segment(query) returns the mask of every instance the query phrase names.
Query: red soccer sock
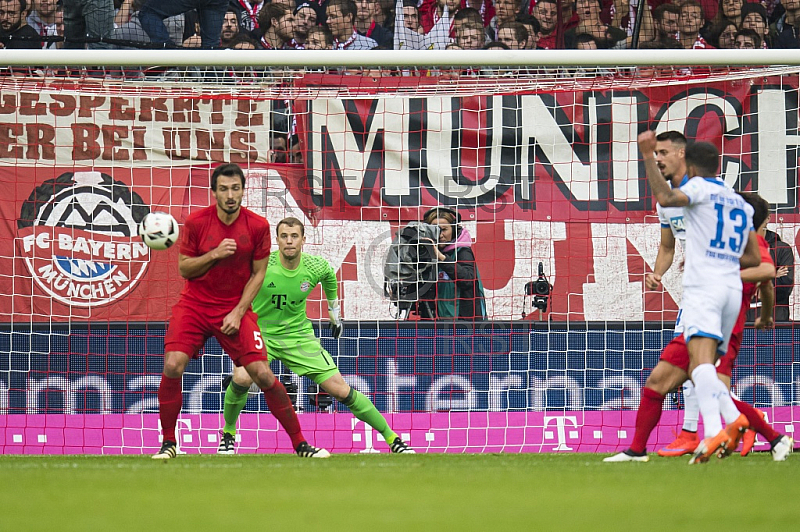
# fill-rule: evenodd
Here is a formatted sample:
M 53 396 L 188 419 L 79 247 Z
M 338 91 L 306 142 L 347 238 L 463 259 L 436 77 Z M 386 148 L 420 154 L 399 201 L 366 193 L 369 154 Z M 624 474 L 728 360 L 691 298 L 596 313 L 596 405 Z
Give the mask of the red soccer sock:
M 641 395 L 640 405 L 637 412 L 634 437 L 630 447 L 631 451 L 638 454 L 646 452 L 646 445 L 652 431 L 659 422 L 663 406 L 664 396 L 649 388 L 643 387 Z
M 759 434 L 763 436 L 769 443 L 782 435 L 776 431 L 770 426 L 753 406 L 738 400 L 733 399 L 735 405 L 740 412 L 745 415 L 748 420 L 750 428 Z
M 278 420 L 291 439 L 293 448 L 296 449 L 299 444 L 305 441 L 301 429 L 299 421 L 293 406 L 284 386 L 279 380 L 275 379 L 274 385 L 268 389 L 262 389 L 268 406 L 270 411 Z
M 182 377 L 170 378 L 162 374 L 160 385 L 158 390 L 159 414 L 162 428 L 163 440 L 177 443 L 175 431 L 178 416 L 182 406 Z

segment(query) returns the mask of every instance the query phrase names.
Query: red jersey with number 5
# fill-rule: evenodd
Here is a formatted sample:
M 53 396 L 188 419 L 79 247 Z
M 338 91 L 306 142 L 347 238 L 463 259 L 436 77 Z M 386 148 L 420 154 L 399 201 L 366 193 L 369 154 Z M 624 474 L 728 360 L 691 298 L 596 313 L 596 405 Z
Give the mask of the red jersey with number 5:
M 230 238 L 236 240 L 236 250 L 234 254 L 218 261 L 203 275 L 187 280 L 180 298 L 204 305 L 218 305 L 233 308 L 240 300 L 245 286 L 252 274 L 252 261 L 264 259 L 269 256 L 271 241 L 269 225 L 265 219 L 243 207 L 240 208 L 240 214 L 232 224 L 226 225 L 218 218 L 216 205 L 211 205 L 192 214 L 188 217 L 181 232 L 180 254 L 190 257 L 198 257 L 216 248 L 223 239 Z

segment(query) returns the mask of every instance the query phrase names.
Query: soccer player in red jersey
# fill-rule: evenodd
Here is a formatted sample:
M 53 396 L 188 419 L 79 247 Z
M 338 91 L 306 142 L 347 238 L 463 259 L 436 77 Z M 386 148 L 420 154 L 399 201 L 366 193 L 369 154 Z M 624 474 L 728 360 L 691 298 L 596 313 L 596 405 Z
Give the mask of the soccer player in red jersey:
M 603 460 L 607 462 L 649 461 L 645 445 L 660 418 L 665 395 L 688 379 L 689 355 L 684 335 L 678 335 L 664 348 L 658 363 L 649 376 L 642 390 L 640 403 L 635 424 L 634 438 L 629 449 Z M 718 377 L 730 388 L 731 376 L 734 361 L 741 345 L 746 315 L 752 298 L 759 286 L 762 299 L 761 315 L 755 322 L 755 328 L 765 328 L 773 326 L 772 309 L 773 289 L 770 281 L 775 275 L 775 268 L 769 253 L 769 247 L 763 237 L 769 214 L 769 204 L 755 193 L 743 193 L 743 197 L 755 208 L 753 223 L 757 229 L 761 259 L 759 266 L 742 270 L 743 291 L 742 304 L 738 318 L 732 332 L 728 350 L 719 360 L 717 366 Z M 793 439 L 777 432 L 764 420 L 760 412 L 750 405 L 734 398 L 734 402 L 738 410 L 747 417 L 751 429 L 760 434 L 770 442 L 774 461 L 784 461 L 793 449 Z M 738 442 L 739 434 L 730 434 Z
M 181 232 L 179 272 L 187 280 L 178 302 L 173 308 L 165 340 L 164 368 L 158 392 L 159 411 L 163 434 L 163 444 L 153 459 L 171 459 L 177 454 L 175 428 L 182 404 L 182 376 L 191 359 L 199 357 L 199 351 L 209 337 L 214 336 L 237 367 L 242 365 L 264 394 L 268 407 L 289 435 L 296 453 L 304 457 L 324 458 L 329 456 L 328 451 L 310 446 L 303 437 L 296 413 L 284 387 L 269 368 L 264 344 L 251 303 L 261 287 L 265 275 L 271 242 L 269 225 L 266 220 L 241 206 L 246 178 L 237 164 L 224 164 L 215 168 L 211 177 L 211 189 L 217 203 L 191 214 L 187 219 Z

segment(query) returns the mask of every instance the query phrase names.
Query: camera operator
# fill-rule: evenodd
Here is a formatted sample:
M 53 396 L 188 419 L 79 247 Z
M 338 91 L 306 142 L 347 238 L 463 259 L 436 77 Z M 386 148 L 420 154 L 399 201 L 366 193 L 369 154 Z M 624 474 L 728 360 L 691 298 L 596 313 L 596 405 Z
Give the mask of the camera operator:
M 460 226 L 460 216 L 452 209 L 441 207 L 430 209 L 423 217 L 423 223 L 440 227 L 439 240 L 436 248 L 438 276 L 434 289 L 427 293 L 428 304 L 423 298 L 417 306 L 417 311 L 422 319 L 442 319 L 480 320 L 486 318 L 484 294 L 471 245 L 472 241 L 469 232 Z

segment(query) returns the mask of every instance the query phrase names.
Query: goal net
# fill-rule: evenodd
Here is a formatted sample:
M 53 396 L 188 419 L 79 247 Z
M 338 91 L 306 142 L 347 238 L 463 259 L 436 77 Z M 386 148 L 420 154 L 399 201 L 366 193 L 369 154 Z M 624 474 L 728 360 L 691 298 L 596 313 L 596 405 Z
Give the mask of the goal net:
M 242 62 L 222 67 L 131 65 L 130 56 L 113 67 L 12 65 L 0 75 L 0 443 L 1 453 L 147 453 L 159 448 L 158 400 L 166 322 L 183 286 L 176 248 L 152 252 L 136 235 L 137 222 L 149 211 L 167 211 L 180 221 L 211 202 L 209 171 L 221 162 L 237 162 L 247 173 L 245 205 L 272 223 L 291 215 L 306 223 L 306 251 L 326 258 L 336 269 L 346 326 L 342 339 L 334 340 L 323 325 L 317 332 L 349 384 L 369 397 L 401 437 L 422 452 L 609 452 L 629 445 L 641 387 L 670 338 L 681 295 L 681 250 L 657 291 L 646 290 L 642 279 L 653 269 L 661 232 L 636 143 L 638 132 L 679 130 L 691 140 L 711 141 L 721 150 L 723 179 L 739 190 L 756 191 L 771 203 L 770 226 L 794 257 L 798 231 L 798 67 L 651 66 L 588 66 L 575 65 L 520 67 L 512 53 L 481 66 L 397 63 L 264 67 L 246 53 Z M 486 320 L 422 319 L 413 301 L 398 300 L 384 276 L 384 260 L 395 233 L 436 205 L 456 209 L 469 239 L 485 296 Z M 736 394 L 766 412 L 778 431 L 792 435 L 799 412 L 800 376 L 794 260 L 778 281 L 778 327 L 770 331 L 746 330 L 733 378 Z M 222 378 L 233 370 L 230 361 L 213 338 L 183 376 L 183 409 L 178 423 L 179 447 L 188 453 L 215 453 L 222 424 Z M 335 452 L 388 452 L 381 438 L 336 401 L 331 404 L 310 383 L 274 365 L 275 372 L 294 389 L 301 425 L 310 442 Z M 237 432 L 239 452 L 290 452 L 292 447 L 259 394 L 251 394 Z M 680 423 L 680 396 L 670 396 L 649 447 L 668 443 Z M 328 317 L 319 286 L 311 296 L 307 314 L 316 323 Z

